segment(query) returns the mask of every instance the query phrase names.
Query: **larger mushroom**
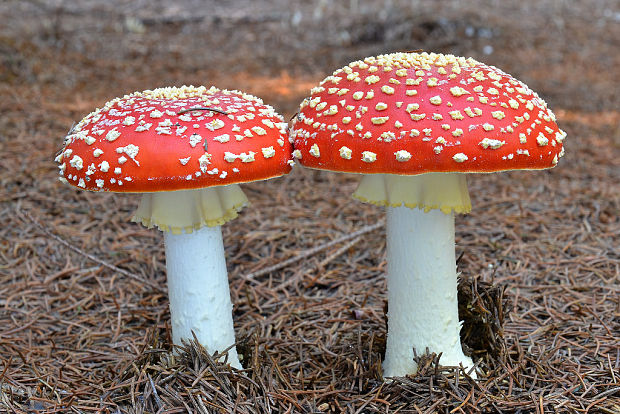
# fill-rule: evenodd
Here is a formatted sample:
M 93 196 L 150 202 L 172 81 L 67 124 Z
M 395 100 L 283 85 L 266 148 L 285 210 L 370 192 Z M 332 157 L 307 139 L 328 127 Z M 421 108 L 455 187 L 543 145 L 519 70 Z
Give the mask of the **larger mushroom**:
M 110 101 L 81 120 L 66 137 L 63 148 L 57 157 L 62 181 L 89 191 L 144 193 L 133 220 L 148 227 L 157 226 L 164 234 L 173 342 L 180 345 L 182 339 L 192 339 L 192 333 L 210 352 L 223 351 L 235 343 L 230 295 L 221 230 L 221 225 L 237 216 L 238 212 L 248 201 L 238 184 L 280 176 L 289 172 L 292 164 L 291 148 L 283 118 L 258 98 L 241 92 L 202 87 L 184 86 L 163 88 L 138 92 Z M 241 367 L 234 346 L 228 353 L 228 362 L 235 367 Z
M 526 85 L 500 70 L 471 59 L 442 54 L 394 53 L 357 61 L 337 70 L 311 91 L 311 96 L 303 101 L 291 131 L 295 149 L 293 155 L 306 167 L 334 171 L 364 174 L 354 195 L 357 199 L 387 207 L 388 336 L 383 375 L 390 377 L 415 373 L 414 348 L 419 354 L 427 350 L 442 354 L 441 361 L 444 365 L 473 366 L 472 360 L 464 354 L 460 343 L 455 256 L 454 213 L 469 213 L 471 206 L 464 173 L 486 173 L 506 170 L 551 168 L 562 155 L 565 133 L 558 128 L 554 115 L 543 100 Z

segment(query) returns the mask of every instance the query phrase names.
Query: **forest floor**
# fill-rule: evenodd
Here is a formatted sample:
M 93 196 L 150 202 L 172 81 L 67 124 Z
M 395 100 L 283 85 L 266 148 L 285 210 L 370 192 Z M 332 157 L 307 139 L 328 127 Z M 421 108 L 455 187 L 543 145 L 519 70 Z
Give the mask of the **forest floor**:
M 547 1 L 307 1 L 177 1 L 11 0 L 0 3 L 0 403 L 0 412 L 21 413 L 327 412 L 368 413 L 620 413 L 620 97 L 620 11 L 615 0 Z M 311 87 L 338 67 L 365 56 L 417 49 L 470 56 L 509 72 L 539 93 L 556 113 L 559 125 L 567 132 L 566 155 L 553 170 L 472 175 L 469 180 L 473 211 L 456 219 L 456 235 L 464 341 L 482 372 L 475 381 L 439 364 L 435 355 L 419 355 L 420 373 L 385 383 L 380 376 L 386 333 L 386 304 L 384 210 L 351 199 L 358 177 L 295 168 L 288 176 L 243 187 L 253 204 L 223 228 L 238 345 L 246 369 L 237 371 L 215 362 L 195 343 L 172 354 L 162 234 L 128 221 L 139 200 L 136 195 L 80 192 L 59 182 L 53 158 L 71 125 L 113 97 L 160 86 L 191 84 L 243 90 L 259 96 L 289 119 Z M 270 266 L 294 258 L 290 264 L 268 272 Z

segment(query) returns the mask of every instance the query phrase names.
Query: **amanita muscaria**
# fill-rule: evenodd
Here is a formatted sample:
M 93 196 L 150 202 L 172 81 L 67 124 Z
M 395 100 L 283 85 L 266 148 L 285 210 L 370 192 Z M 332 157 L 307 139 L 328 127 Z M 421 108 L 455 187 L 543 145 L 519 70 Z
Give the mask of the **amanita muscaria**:
M 133 220 L 148 227 L 157 226 L 164 234 L 173 341 L 176 345 L 183 339 L 191 339 L 193 330 L 199 341 L 211 352 L 222 351 L 235 343 L 226 265 L 220 225 L 236 217 L 248 200 L 237 183 L 262 180 L 287 174 L 292 167 L 291 148 L 283 118 L 261 100 L 251 95 L 240 92 L 201 87 L 185 86 L 163 88 L 134 93 L 110 101 L 84 118 L 70 131 L 57 158 L 62 181 L 86 190 L 137 193 L 144 193 Z M 240 367 L 236 351 L 233 347 L 228 353 L 228 361 L 232 366 Z
M 470 59 L 441 54 L 415 53 L 394 53 L 353 62 L 324 79 L 303 102 L 291 130 L 295 158 L 306 167 L 334 171 L 364 174 L 354 195 L 357 199 L 387 207 L 388 332 L 384 371 L 386 377 L 407 375 L 416 371 L 413 351 L 442 353 L 441 364 L 472 368 L 472 360 L 463 354 L 459 335 L 461 324 L 458 318 L 454 233 L 454 213 L 470 212 L 471 206 L 464 173 L 487 173 L 507 170 L 552 168 L 564 153 L 562 143 L 566 134 L 558 128 L 554 114 L 540 97 L 524 84 L 498 69 Z

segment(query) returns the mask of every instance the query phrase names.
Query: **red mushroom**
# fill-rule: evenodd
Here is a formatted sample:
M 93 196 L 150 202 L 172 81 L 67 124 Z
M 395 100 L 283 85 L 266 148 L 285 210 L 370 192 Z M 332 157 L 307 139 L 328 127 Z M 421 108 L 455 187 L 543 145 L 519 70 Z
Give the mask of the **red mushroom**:
M 224 350 L 235 343 L 227 273 L 220 225 L 233 218 L 248 201 L 237 183 L 268 179 L 288 173 L 292 165 L 290 144 L 282 117 L 256 97 L 240 92 L 201 87 L 184 86 L 149 90 L 114 99 L 84 118 L 66 137 L 64 147 L 56 159 L 59 164 L 61 181 L 91 191 L 103 191 L 144 193 L 133 220 L 150 227 L 154 225 L 164 232 L 173 339 L 176 345 L 183 339 L 191 339 L 193 331 L 201 343 L 211 352 Z M 228 354 L 230 365 L 241 367 L 233 347 Z
M 387 207 L 388 275 L 388 334 L 384 376 L 398 376 L 416 372 L 412 349 L 442 353 L 443 364 L 472 366 L 472 360 L 463 354 L 459 337 L 460 326 L 456 296 L 457 276 L 454 253 L 454 213 L 470 212 L 471 206 L 464 173 L 525 169 L 541 169 L 554 167 L 562 155 L 565 133 L 558 128 L 554 115 L 541 98 L 524 84 L 498 69 L 470 59 L 440 54 L 396 53 L 356 61 L 336 71 L 311 91 L 311 96 L 304 100 L 291 132 L 295 149 L 293 154 L 303 166 L 320 169 L 365 174 L 354 196 L 360 200 Z

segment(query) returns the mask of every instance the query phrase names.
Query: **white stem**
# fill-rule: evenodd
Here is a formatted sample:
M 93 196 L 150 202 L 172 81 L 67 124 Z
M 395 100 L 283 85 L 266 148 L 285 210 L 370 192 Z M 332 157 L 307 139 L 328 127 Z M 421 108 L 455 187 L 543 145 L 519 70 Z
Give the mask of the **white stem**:
M 459 334 L 461 325 L 458 319 L 457 278 L 455 259 L 454 224 L 454 213 L 445 214 L 438 210 L 425 211 L 416 208 L 398 207 L 387 207 L 388 317 L 388 331 L 386 355 L 383 368 L 385 377 L 402 376 L 417 372 L 413 350 L 420 356 L 427 348 L 430 352 L 443 353 L 440 362 L 443 366 L 462 365 L 467 368 L 474 366 L 472 360 L 464 355 L 461 346 Z
M 173 341 L 177 345 L 181 343 L 181 339 L 193 339 L 192 330 L 199 341 L 209 352 L 223 351 L 235 342 L 229 286 L 222 236 L 220 226 L 203 227 L 190 233 L 175 234 L 164 232 L 166 259 Z M 228 351 L 228 361 L 231 366 L 241 368 L 235 347 Z

